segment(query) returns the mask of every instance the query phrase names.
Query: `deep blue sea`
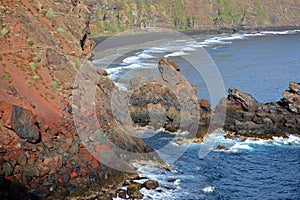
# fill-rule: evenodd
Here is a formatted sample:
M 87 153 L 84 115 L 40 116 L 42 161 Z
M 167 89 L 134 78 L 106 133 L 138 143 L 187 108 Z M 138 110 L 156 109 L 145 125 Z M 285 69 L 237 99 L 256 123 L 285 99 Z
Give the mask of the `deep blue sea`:
M 158 180 L 161 186 L 155 191 L 141 189 L 146 199 L 174 199 L 178 200 L 215 199 L 268 199 L 272 200 L 281 199 L 300 199 L 300 138 L 292 135 L 288 139 L 276 138 L 272 141 L 261 140 L 255 141 L 249 139 L 233 141 L 224 139 L 222 131 L 217 135 L 215 147 L 219 144 L 227 146 L 229 150 L 213 150 L 203 158 L 199 158 L 198 153 L 205 144 L 194 144 L 179 146 L 174 141 L 174 136 L 161 132 L 144 140 L 159 153 L 164 146 L 169 145 L 173 147 L 168 155 L 162 155 L 166 162 L 173 168 L 174 172 L 162 170 L 150 165 L 145 166 L 137 165 L 138 170 L 144 179 L 136 181 L 142 182 L 148 179 Z M 195 69 L 203 66 L 199 52 L 205 49 L 221 75 L 225 94 L 220 94 L 221 97 L 225 95 L 228 88 L 237 88 L 252 95 L 258 100 L 263 103 L 280 100 L 282 92 L 287 89 L 290 81 L 300 81 L 300 33 L 295 31 L 287 32 L 264 32 L 256 34 L 241 34 L 192 37 L 193 39 L 182 39 L 157 45 L 144 46 L 136 51 L 130 53 L 125 56 L 120 53 L 115 57 L 121 57 L 106 68 L 110 77 L 121 89 L 126 90 L 130 78 L 137 76 L 154 77 L 157 73 L 156 68 L 158 60 L 163 57 L 173 60 L 179 65 L 187 80 L 196 86 L 199 98 L 207 98 L 211 100 L 208 83 L 204 79 L 211 79 L 210 86 L 217 79 L 215 75 L 210 77 L 204 76 Z M 93 61 L 100 66 L 106 58 Z M 193 59 L 193 65 L 184 57 L 188 55 Z M 184 150 L 183 155 L 177 156 L 179 150 Z M 176 160 L 169 161 L 168 158 L 176 156 Z

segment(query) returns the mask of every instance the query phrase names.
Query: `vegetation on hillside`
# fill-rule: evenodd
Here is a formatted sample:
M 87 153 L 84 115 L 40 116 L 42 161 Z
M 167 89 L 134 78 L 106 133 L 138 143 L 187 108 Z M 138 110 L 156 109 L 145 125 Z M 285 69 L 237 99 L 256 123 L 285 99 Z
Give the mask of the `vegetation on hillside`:
M 288 0 L 279 4 L 276 0 L 186 0 L 132 0 L 113 0 L 109 1 L 105 0 L 98 0 L 97 5 L 98 9 L 95 12 L 95 20 L 91 26 L 93 35 L 110 35 L 130 29 L 150 27 L 160 27 L 173 28 L 179 30 L 212 30 L 224 28 L 230 29 L 283 26 L 299 26 L 300 17 L 299 12 L 300 3 L 296 0 Z

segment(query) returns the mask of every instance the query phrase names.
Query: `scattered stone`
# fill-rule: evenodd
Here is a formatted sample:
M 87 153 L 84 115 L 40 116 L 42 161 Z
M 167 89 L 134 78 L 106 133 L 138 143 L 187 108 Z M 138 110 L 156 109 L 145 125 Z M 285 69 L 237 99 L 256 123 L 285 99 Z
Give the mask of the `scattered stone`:
M 107 76 L 108 75 L 107 71 L 101 68 L 98 68 L 97 71 L 98 74 L 102 76 Z
M 120 189 L 119 189 L 117 193 L 119 198 L 124 199 L 126 199 L 126 190 Z
M 79 150 L 79 145 L 76 141 L 71 147 L 69 150 L 69 153 L 72 154 L 76 154 Z
M 219 150 L 229 150 L 229 148 L 222 145 L 218 145 L 217 148 Z
M 27 164 L 23 166 L 22 165 L 21 171 L 22 175 L 23 175 L 27 177 L 37 177 L 39 176 L 39 172 L 38 168 L 34 165 L 31 165 Z
M 44 199 L 45 198 L 50 195 L 50 192 L 46 190 L 37 190 L 35 191 L 31 194 L 34 194 L 32 195 L 38 198 Z
M 2 166 L 2 170 L 0 166 L 0 175 L 9 176 L 11 176 L 14 170 L 14 168 L 12 164 L 8 161 L 6 163 L 5 161 L 3 165 Z
M 142 185 L 138 183 L 133 183 L 127 186 L 127 193 L 129 197 L 129 198 L 134 199 L 142 199 L 144 195 L 140 192 L 140 190 L 142 187 Z
M 172 183 L 173 183 L 177 180 L 175 179 L 168 179 L 167 182 Z
M 149 190 L 151 190 L 156 189 L 159 185 L 158 181 L 153 180 L 149 180 L 143 183 L 143 187 L 144 187 Z
M 8 149 L 0 147 L 0 154 L 4 154 L 8 151 L 6 150 Z

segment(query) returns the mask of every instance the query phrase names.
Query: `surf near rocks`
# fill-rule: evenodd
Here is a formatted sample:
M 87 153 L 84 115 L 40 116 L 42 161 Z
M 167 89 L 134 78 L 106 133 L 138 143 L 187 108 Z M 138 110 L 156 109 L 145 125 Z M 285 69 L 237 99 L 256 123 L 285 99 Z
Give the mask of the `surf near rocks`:
M 283 98 L 278 102 L 272 102 L 264 104 L 259 102 L 252 96 L 237 89 L 229 89 L 227 98 L 221 99 L 214 112 L 212 112 L 210 104 L 206 99 L 198 99 L 194 87 L 189 84 L 184 78 L 180 71 L 180 67 L 174 63 L 163 58 L 158 65 L 160 76 L 157 80 L 151 82 L 140 79 L 133 79 L 129 88 L 132 92 L 130 99 L 130 111 L 133 121 L 140 126 L 145 126 L 150 125 L 156 129 L 163 127 L 167 131 L 171 132 L 182 131 L 197 131 L 194 136 L 189 135 L 188 139 L 195 138 L 193 142 L 202 142 L 208 133 L 207 132 L 210 122 L 211 116 L 219 113 L 221 108 L 226 108 L 226 116 L 225 124 L 217 124 L 213 126 L 217 129 L 220 128 L 241 137 L 246 137 L 266 139 L 272 139 L 272 137 L 287 137 L 285 133 L 296 134 L 300 134 L 300 119 L 299 115 L 300 101 L 300 84 L 295 82 L 290 82 L 290 89 L 282 93 Z M 190 121 L 185 121 L 182 123 L 181 119 L 190 118 Z M 195 127 L 195 121 L 197 121 L 197 125 Z M 194 124 L 188 123 L 193 121 Z
M 242 137 L 251 137 L 263 139 L 271 139 L 275 136 L 280 137 L 287 137 L 285 133 L 296 134 L 300 135 L 300 126 L 299 103 L 299 83 L 294 82 L 290 82 L 290 90 L 284 91 L 282 94 L 283 97 L 280 101 L 263 104 L 258 101 L 250 95 L 236 89 L 229 89 L 227 99 L 222 99 L 216 109 L 218 113 L 218 106 L 226 106 L 226 119 L 224 127 L 224 130 Z

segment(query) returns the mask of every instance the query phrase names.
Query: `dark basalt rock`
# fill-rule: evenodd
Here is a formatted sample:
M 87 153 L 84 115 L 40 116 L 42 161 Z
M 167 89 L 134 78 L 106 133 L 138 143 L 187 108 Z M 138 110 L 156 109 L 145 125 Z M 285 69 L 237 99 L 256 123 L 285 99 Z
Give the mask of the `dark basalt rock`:
M 158 181 L 153 180 L 149 180 L 143 183 L 143 187 L 144 187 L 149 190 L 153 190 L 157 188 L 159 185 Z
M 30 142 L 34 143 L 40 140 L 40 135 L 37 124 L 35 120 L 35 118 L 32 112 L 28 110 L 27 110 L 22 107 L 14 105 L 14 107 L 12 117 L 12 128 L 21 138 L 25 139 Z
M 146 81 L 142 79 L 136 79 L 132 80 L 129 89 L 131 93 L 129 104 L 130 104 L 130 114 L 133 122 L 141 126 L 150 125 L 157 129 L 163 126 L 167 131 L 174 132 L 179 130 L 184 131 L 189 131 L 193 137 L 203 138 L 206 136 L 211 115 L 211 109 L 208 100 L 204 99 L 198 100 L 195 88 L 184 78 L 180 71 L 180 67 L 175 63 L 165 59 L 159 60 L 158 68 L 161 75 L 154 81 Z
M 142 199 L 144 195 L 140 192 L 140 190 L 142 187 L 142 185 L 138 183 L 133 183 L 129 185 L 128 184 L 127 190 L 127 194 L 128 194 L 130 199 Z
M 267 139 L 272 139 L 273 136 L 281 136 L 286 137 L 286 133 L 295 134 L 300 134 L 300 117 L 299 113 L 300 107 L 300 94 L 299 96 L 300 87 L 300 83 L 290 82 L 290 90 L 283 92 L 281 101 L 264 104 L 260 103 L 250 95 L 236 89 L 230 89 L 229 92 L 228 98 L 222 99 L 216 108 L 216 112 L 218 111 L 218 107 L 222 105 L 226 105 L 226 118 L 224 127 L 224 131 L 228 131 L 244 137 L 253 137 Z

